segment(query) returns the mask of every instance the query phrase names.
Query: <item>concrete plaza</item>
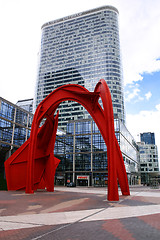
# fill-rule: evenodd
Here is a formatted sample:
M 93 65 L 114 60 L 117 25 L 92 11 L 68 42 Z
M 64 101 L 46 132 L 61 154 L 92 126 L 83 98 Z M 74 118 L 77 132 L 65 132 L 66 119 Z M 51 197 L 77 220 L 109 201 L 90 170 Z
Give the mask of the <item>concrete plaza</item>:
M 0 239 L 43 239 L 66 240 L 92 240 L 96 239 L 119 240 L 156 240 L 160 239 L 160 189 L 151 189 L 150 187 L 136 186 L 134 187 L 130 187 L 131 195 L 129 196 L 123 196 L 120 194 L 120 202 L 107 202 L 107 188 L 98 188 L 78 187 L 74 188 L 60 187 L 55 187 L 55 192 L 38 191 L 33 194 L 25 194 L 24 192 L 16 191 L 0 191 Z

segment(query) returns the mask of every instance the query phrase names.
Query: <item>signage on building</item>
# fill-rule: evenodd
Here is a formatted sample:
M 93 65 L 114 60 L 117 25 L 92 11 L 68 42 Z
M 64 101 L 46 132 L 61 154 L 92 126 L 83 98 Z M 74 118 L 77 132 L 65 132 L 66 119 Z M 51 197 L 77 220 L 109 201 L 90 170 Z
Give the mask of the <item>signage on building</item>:
M 77 176 L 77 179 L 80 180 L 88 180 L 89 178 L 89 176 Z
M 57 176 L 57 179 L 64 179 L 64 176 Z

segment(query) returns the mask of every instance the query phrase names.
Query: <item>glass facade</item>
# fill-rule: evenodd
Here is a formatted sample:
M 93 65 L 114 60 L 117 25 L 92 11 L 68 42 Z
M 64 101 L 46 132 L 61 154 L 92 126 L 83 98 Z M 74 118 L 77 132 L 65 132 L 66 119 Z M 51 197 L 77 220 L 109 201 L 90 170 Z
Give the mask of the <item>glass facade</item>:
M 87 120 L 71 121 L 67 124 L 67 131 L 66 135 L 61 136 L 57 136 L 56 140 L 54 153 L 57 158 L 61 159 L 61 161 L 56 172 L 56 184 L 66 185 L 68 181 L 70 182 L 74 181 L 78 185 L 82 185 L 103 186 L 107 184 L 108 177 L 107 160 L 107 148 L 105 143 L 95 123 L 92 119 L 85 119 Z M 119 119 L 115 119 L 115 133 L 122 152 L 126 169 L 128 175 L 128 179 L 130 184 L 137 183 L 138 175 L 138 149 L 136 144 L 133 138 L 125 127 Z
M 140 158 L 140 162 L 141 172 L 154 172 L 159 171 L 158 157 L 158 153 L 157 146 L 152 144 L 145 144 L 142 142 L 143 143 L 138 143 L 139 147 Z
M 33 115 L 25 110 L 0 97 L 0 150 L 1 162 L 2 166 L 5 160 L 9 157 L 9 153 L 10 154 L 17 149 L 29 138 L 30 134 L 31 127 Z
M 144 133 L 142 133 L 140 134 L 141 142 L 143 142 L 147 144 L 155 144 L 155 137 L 154 133 L 148 132 Z
M 116 8 L 109 6 L 99 8 L 77 14 L 47 23 L 42 26 L 42 32 L 41 47 L 39 65 L 36 91 L 35 102 L 36 106 L 50 93 L 56 88 L 65 84 L 80 84 L 90 91 L 94 91 L 94 88 L 100 79 L 105 79 L 110 89 L 115 117 L 125 122 L 124 109 L 122 75 L 120 53 L 118 18 L 118 11 Z M 59 127 L 64 128 L 69 120 L 75 120 L 89 117 L 87 112 L 77 103 L 75 103 L 71 102 L 63 102 L 59 107 L 60 112 L 59 117 Z
M 139 148 L 140 160 L 140 164 L 141 180 L 143 184 L 150 184 L 153 177 L 158 176 L 159 172 L 158 152 L 157 146 L 154 144 L 147 144 L 144 142 L 139 142 L 138 144 Z

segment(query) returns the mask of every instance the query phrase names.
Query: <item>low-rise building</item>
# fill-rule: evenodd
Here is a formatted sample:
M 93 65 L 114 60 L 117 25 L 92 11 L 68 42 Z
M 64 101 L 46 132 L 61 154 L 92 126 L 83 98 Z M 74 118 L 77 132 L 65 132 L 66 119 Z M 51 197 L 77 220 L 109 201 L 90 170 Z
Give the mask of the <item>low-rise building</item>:
M 140 166 L 141 178 L 141 182 L 144 184 L 151 184 L 153 178 L 157 177 L 158 179 L 159 171 L 158 153 L 157 146 L 154 144 L 150 144 L 143 142 L 138 142 L 140 158 Z
M 31 129 L 32 120 L 33 118 L 33 114 L 4 99 L 0 96 L 0 173 L 2 180 L 4 177 L 4 161 L 15 151 L 29 138 Z
M 67 132 L 65 135 L 57 136 L 56 140 L 55 149 L 55 156 L 61 160 L 56 172 L 55 183 L 59 185 L 65 185 L 70 182 L 76 183 L 76 185 L 97 186 L 103 186 L 107 184 L 108 178 L 107 155 L 107 148 L 102 136 L 95 122 L 91 119 L 78 120 L 69 121 L 67 125 Z M 129 184 L 138 184 L 140 180 L 139 172 L 138 171 L 139 167 L 138 156 L 138 148 L 136 143 L 133 138 L 129 132 L 119 119 L 115 119 L 114 122 L 115 128 L 115 132 L 123 157 L 125 165 L 128 178 Z

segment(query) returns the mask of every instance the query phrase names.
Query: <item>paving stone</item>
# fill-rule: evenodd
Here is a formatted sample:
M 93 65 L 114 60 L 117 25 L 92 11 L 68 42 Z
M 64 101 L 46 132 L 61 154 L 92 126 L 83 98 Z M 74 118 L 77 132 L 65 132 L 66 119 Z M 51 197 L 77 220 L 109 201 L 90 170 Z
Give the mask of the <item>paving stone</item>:
M 159 189 L 152 189 L 148 187 L 140 186 L 131 187 L 131 196 L 120 196 L 120 202 L 110 202 L 106 201 L 106 188 L 71 188 L 59 187 L 52 193 L 44 191 L 39 191 L 34 194 L 25 194 L 24 192 L 6 191 L 0 191 L 0 239 L 19 240 L 43 239 L 66 240 L 92 240 L 97 239 L 106 240 L 156 240 L 160 239 L 160 193 Z M 7 225 L 9 230 L 4 230 Z

